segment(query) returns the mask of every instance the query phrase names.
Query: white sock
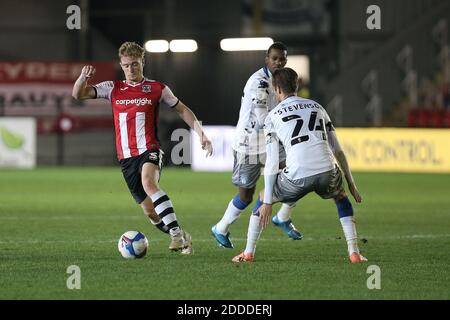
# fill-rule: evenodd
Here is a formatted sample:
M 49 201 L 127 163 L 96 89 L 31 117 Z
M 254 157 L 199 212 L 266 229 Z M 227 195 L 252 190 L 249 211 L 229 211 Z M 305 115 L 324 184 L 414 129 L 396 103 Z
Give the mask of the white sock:
M 169 232 L 170 236 L 173 237 L 179 237 L 181 234 L 181 229 L 179 227 L 175 227 L 169 230 Z
M 350 255 L 354 252 L 360 253 L 359 252 L 359 250 L 357 242 L 357 234 L 356 229 L 355 220 L 353 216 L 348 216 L 346 217 L 340 218 L 340 220 L 345 237 L 347 242 L 348 248 L 348 254 Z
M 256 247 L 256 243 L 259 238 L 261 233 L 260 222 L 260 218 L 259 214 L 258 216 L 251 214 L 249 222 L 248 230 L 246 247 L 244 251 L 245 254 L 251 253 L 253 256 L 255 253 Z
M 216 225 L 216 229 L 218 233 L 225 235 L 227 234 L 230 226 L 233 223 L 238 219 L 240 215 L 243 210 L 238 209 L 233 203 L 233 200 L 231 200 L 222 218 Z
M 291 217 L 291 214 L 293 206 L 292 207 L 287 204 L 283 203 L 282 204 L 278 212 L 277 211 L 277 216 L 280 222 L 284 222 L 288 221 Z

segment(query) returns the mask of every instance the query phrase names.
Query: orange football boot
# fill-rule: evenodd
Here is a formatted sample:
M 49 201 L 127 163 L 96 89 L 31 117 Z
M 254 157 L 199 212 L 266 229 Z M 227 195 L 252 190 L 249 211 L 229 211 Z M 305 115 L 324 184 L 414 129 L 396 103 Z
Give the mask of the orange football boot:
M 242 262 L 253 262 L 254 256 L 253 258 L 253 254 L 249 253 L 247 254 L 243 252 L 233 258 L 232 261 L 233 262 L 237 263 Z
M 357 263 L 366 262 L 369 260 L 363 256 L 359 253 L 357 252 L 353 252 L 349 257 L 351 263 Z

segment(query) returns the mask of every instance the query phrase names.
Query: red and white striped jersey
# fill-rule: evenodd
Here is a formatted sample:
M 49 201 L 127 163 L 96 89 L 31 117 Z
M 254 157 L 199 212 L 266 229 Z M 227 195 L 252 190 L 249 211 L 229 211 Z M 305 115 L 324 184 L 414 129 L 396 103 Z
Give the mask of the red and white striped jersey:
M 116 135 L 116 145 L 117 155 L 119 160 L 140 155 L 147 150 L 155 149 L 159 149 L 160 145 L 157 135 L 157 126 L 159 115 L 159 106 L 161 102 L 172 108 L 176 106 L 179 100 L 165 84 L 152 80 L 144 79 L 134 86 L 124 81 L 108 81 L 102 82 L 93 86 L 96 91 L 97 98 L 103 98 L 111 101 Z

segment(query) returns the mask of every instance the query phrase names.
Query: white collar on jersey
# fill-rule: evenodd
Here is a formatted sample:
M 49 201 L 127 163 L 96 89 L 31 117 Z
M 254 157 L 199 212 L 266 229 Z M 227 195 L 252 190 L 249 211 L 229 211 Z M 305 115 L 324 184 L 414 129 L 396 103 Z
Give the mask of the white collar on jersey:
M 134 87 L 141 85 L 143 82 L 148 81 L 150 81 L 147 78 L 143 77 L 143 78 L 139 83 L 133 84 L 129 83 L 125 80 L 123 80 L 123 83 L 129 86 Z

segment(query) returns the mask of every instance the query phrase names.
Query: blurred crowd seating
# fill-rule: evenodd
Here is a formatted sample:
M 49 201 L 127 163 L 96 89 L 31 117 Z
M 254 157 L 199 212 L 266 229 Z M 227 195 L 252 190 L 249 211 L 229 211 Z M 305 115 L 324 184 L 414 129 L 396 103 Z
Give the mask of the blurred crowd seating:
M 419 88 L 417 106 L 410 106 L 408 114 L 407 123 L 408 127 L 435 128 L 450 128 L 450 83 L 444 79 L 443 75 L 439 75 L 433 80 L 425 79 L 421 84 Z

